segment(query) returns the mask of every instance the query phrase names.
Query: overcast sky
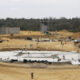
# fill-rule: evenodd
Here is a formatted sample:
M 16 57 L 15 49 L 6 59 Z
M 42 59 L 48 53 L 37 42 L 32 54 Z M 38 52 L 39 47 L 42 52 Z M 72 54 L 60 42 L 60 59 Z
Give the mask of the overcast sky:
M 39 18 L 50 17 L 57 18 L 64 17 L 69 18 L 76 17 L 80 17 L 80 0 L 0 0 L 0 18 L 5 18 L 9 17 L 14 18 Z

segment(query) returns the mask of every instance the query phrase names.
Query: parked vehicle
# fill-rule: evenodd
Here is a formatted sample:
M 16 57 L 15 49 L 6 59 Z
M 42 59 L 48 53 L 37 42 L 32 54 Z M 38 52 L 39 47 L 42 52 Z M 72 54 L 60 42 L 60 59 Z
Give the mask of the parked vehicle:
M 4 42 L 2 41 L 4 40 L 0 40 L 0 43 Z

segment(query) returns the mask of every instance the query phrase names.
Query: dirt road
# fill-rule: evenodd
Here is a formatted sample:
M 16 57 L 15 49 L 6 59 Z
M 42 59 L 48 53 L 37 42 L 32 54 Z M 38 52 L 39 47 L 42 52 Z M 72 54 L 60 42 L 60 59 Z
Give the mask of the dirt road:
M 32 80 L 80 80 L 80 68 L 65 69 L 46 69 L 48 68 L 44 69 L 32 68 L 21 67 L 17 66 L 19 67 L 16 67 L 16 63 L 14 66 L 12 66 L 8 63 L 6 66 L 5 63 L 1 63 L 0 66 L 0 80 L 31 80 L 31 78 L 30 73 L 33 72 L 34 72 L 34 79 Z

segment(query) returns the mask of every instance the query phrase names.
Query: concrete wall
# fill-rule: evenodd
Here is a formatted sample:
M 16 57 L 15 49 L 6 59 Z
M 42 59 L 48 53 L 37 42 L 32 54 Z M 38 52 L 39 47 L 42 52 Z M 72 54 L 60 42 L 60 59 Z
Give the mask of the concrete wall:
M 18 34 L 20 32 L 20 28 L 18 27 L 0 27 L 0 34 Z
M 41 32 L 47 32 L 48 28 L 46 25 L 42 24 L 41 25 Z

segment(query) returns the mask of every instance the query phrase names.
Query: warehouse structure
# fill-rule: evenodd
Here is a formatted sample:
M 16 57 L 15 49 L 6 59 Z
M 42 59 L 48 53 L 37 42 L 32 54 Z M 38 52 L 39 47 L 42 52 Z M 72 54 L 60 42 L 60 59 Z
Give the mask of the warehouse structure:
M 0 27 L 0 34 L 18 34 L 20 31 L 20 27 Z

